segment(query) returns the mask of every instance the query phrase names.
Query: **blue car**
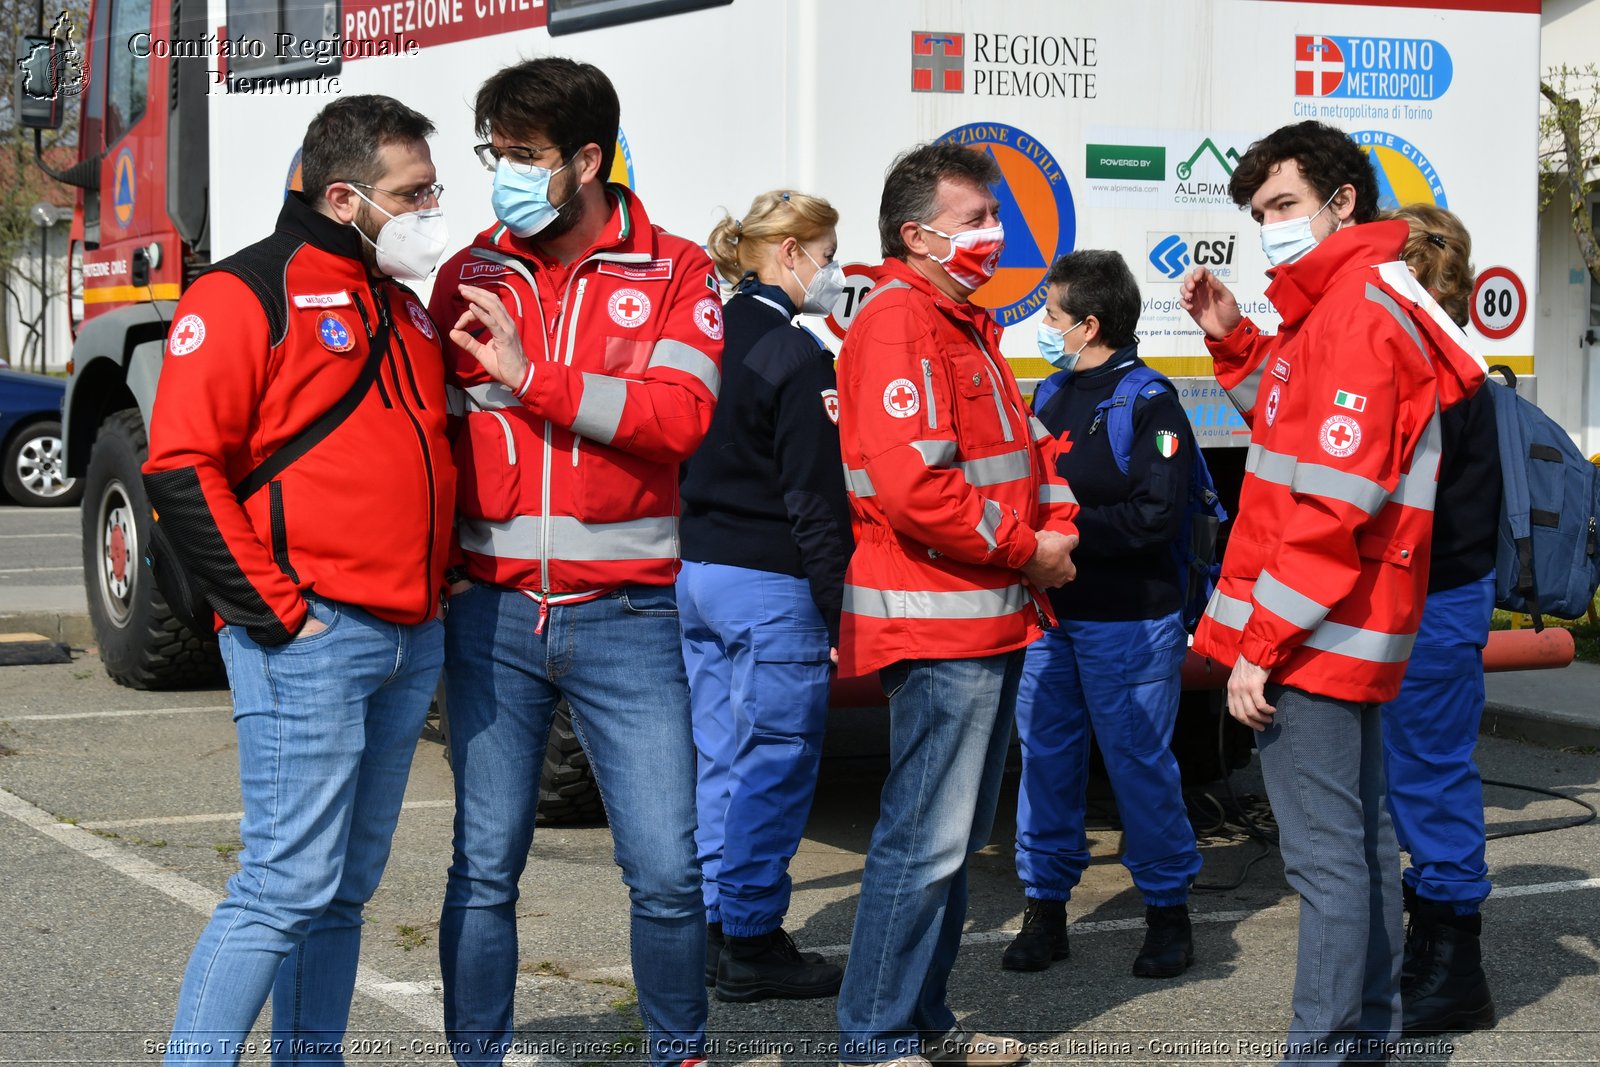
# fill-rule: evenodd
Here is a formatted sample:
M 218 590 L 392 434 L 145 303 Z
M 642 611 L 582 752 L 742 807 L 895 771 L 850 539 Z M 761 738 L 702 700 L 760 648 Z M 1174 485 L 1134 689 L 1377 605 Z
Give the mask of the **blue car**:
M 66 387 L 64 380 L 0 368 L 0 468 L 0 484 L 12 500 L 24 506 L 75 506 L 82 497 L 82 485 L 66 476 L 62 435 L 62 402 Z

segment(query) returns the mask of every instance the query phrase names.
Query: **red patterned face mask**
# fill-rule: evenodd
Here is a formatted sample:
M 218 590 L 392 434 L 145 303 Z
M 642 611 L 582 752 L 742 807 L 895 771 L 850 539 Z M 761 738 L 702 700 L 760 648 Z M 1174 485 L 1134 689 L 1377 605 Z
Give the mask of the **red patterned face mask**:
M 945 238 L 951 242 L 951 249 L 943 259 L 932 257 L 955 282 L 975 291 L 995 274 L 1005 243 L 1004 227 L 1000 224 L 951 235 L 919 223 L 922 229 Z

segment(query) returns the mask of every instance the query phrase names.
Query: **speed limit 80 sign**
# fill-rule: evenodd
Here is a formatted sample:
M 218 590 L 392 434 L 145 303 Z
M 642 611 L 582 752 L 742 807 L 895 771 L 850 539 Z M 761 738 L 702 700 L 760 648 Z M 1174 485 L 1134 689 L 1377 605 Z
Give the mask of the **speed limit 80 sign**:
M 1522 282 L 1510 268 L 1496 266 L 1486 269 L 1479 274 L 1474 287 L 1470 308 L 1471 319 L 1478 332 L 1489 339 L 1500 340 L 1511 336 L 1523 325 L 1527 310 L 1527 294 Z

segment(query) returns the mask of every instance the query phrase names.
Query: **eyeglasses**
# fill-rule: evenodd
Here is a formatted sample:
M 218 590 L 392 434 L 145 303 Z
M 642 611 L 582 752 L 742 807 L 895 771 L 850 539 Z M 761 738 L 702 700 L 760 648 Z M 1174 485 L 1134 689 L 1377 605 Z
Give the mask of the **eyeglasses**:
M 419 208 L 431 201 L 441 199 L 445 187 L 439 183 L 433 183 L 413 192 L 406 193 L 383 189 L 367 183 L 347 180 L 343 180 L 343 184 L 357 186 L 387 195 L 401 201 L 407 202 Z
M 509 146 L 503 150 L 489 143 L 481 143 L 474 146 L 474 152 L 483 167 L 490 171 L 496 170 L 500 160 L 505 159 L 515 173 L 527 175 L 539 166 L 535 161 L 547 153 L 558 150 L 556 146 L 548 146 L 541 148 L 531 148 L 523 146 Z

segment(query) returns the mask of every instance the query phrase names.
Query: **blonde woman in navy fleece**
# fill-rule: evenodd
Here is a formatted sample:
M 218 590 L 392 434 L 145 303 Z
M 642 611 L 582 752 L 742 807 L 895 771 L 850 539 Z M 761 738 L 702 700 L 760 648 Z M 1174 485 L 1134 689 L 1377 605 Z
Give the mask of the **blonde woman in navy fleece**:
M 787 866 L 798 846 L 814 793 L 851 535 L 836 423 L 838 406 L 831 353 L 791 319 L 798 313 L 827 313 L 842 289 L 842 273 L 835 262 L 837 213 L 825 200 L 788 190 L 758 195 L 743 219 L 725 218 L 711 233 L 707 246 L 719 271 L 736 289 L 727 306 L 722 390 L 709 432 L 698 452 L 687 462 L 681 489 L 682 570 L 677 586 L 698 753 L 697 848 L 702 863 L 708 928 L 706 981 L 725 1002 L 833 996 L 843 971 L 813 954 L 801 954 L 782 927 L 791 892 Z

